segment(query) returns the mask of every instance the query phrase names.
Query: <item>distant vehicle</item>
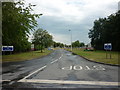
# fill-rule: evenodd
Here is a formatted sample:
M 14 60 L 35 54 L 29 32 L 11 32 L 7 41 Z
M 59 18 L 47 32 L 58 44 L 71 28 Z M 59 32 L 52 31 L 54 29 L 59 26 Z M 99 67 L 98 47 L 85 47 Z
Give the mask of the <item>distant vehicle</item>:
M 48 50 L 54 50 L 54 49 L 49 47 Z
M 86 51 L 94 51 L 94 48 L 92 47 L 87 47 L 83 50 Z

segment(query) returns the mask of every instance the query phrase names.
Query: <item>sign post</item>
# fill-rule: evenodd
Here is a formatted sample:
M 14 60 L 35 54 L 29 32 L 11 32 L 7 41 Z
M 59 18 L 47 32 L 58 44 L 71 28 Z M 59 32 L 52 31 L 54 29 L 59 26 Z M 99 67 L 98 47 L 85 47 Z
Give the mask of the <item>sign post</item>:
M 31 47 L 32 52 L 32 56 L 33 56 L 34 46 L 34 44 L 32 44 Z
M 104 48 L 106 51 L 106 60 L 108 56 L 107 54 L 107 51 L 111 51 L 112 49 L 112 44 L 110 43 L 106 43 L 104 44 Z M 110 54 L 110 60 L 111 58 L 111 52 Z
M 104 44 L 104 48 L 106 51 L 106 60 L 107 58 L 107 44 Z

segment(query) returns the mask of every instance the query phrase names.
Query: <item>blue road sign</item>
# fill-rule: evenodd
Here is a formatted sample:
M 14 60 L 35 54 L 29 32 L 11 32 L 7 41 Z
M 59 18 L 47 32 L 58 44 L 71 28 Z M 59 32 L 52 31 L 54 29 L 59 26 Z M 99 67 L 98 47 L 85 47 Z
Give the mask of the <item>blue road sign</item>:
M 104 45 L 104 49 L 107 50 L 112 50 L 112 44 L 111 43 L 107 43 L 105 44 Z
M 12 46 L 2 46 L 2 51 L 13 51 L 14 49 L 14 47 Z

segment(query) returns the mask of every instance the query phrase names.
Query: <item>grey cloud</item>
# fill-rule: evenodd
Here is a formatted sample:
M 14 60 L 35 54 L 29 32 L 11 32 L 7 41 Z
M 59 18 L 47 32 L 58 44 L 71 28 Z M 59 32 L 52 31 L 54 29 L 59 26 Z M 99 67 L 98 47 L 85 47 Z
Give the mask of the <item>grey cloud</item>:
M 39 27 L 40 27 L 47 30 L 48 32 L 56 34 L 59 34 L 68 35 L 66 36 L 70 35 L 70 32 L 67 30 L 71 29 L 72 31 L 73 37 L 73 41 L 78 40 L 82 41 L 86 43 L 90 42 L 89 41 L 88 34 L 88 29 L 90 28 L 86 28 L 92 26 L 90 25 L 88 20 L 85 20 L 81 25 L 81 21 L 80 23 L 74 23 L 74 20 L 71 22 L 64 20 L 58 17 L 48 16 L 43 16 L 42 18 L 38 19 Z

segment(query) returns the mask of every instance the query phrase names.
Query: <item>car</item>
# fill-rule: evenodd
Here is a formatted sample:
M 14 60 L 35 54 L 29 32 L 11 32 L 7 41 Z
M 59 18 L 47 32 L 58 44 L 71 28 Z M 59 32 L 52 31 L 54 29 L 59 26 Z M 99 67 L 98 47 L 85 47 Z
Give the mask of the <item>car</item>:
M 52 48 L 48 48 L 48 50 L 55 50 Z
M 86 51 L 94 51 L 94 48 L 92 47 L 87 47 L 83 50 Z

